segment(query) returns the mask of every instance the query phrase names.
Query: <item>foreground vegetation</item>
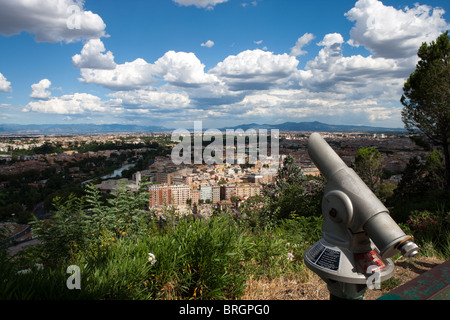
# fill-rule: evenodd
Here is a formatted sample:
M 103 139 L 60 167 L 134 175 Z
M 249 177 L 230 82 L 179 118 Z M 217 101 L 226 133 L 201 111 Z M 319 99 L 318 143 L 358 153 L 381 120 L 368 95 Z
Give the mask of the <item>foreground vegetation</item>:
M 72 195 L 66 199 L 56 198 L 54 204 L 55 210 L 50 221 L 34 221 L 33 233 L 42 243 L 32 246 L 13 257 L 8 256 L 5 249 L 0 252 L 0 299 L 238 299 L 242 296 L 248 279 L 254 279 L 259 277 L 272 279 L 282 276 L 293 276 L 306 282 L 310 274 L 303 261 L 303 252 L 321 237 L 320 199 L 323 181 L 306 179 L 288 160 L 280 172 L 278 181 L 264 189 L 265 198 L 252 198 L 242 204 L 240 216 L 235 216 L 228 212 L 217 212 L 210 218 L 177 217 L 171 207 L 167 207 L 162 217 L 157 216 L 147 210 L 148 198 L 146 183 L 142 184 L 138 193 L 129 192 L 123 184 L 115 194 L 106 197 L 92 186 L 88 186 L 83 197 Z M 448 260 L 450 256 L 449 215 L 444 211 L 423 211 L 414 211 L 400 224 L 405 231 L 414 234 L 423 254 L 438 256 Z M 79 284 L 69 268 L 72 264 L 79 267 Z M 307 193 L 302 187 L 306 182 L 309 187 Z
M 301 273 L 305 267 L 301 262 L 304 250 L 320 237 L 321 219 L 316 217 L 291 219 L 272 227 L 264 227 L 245 220 L 236 220 L 228 213 L 221 213 L 207 219 L 178 218 L 167 212 L 164 220 L 149 216 L 149 212 L 142 211 L 142 205 L 146 202 L 145 193 L 130 193 L 123 188 L 104 204 L 100 195 L 93 187 L 89 187 L 85 198 L 71 197 L 63 203 L 56 203 L 56 210 L 50 222 L 37 221 L 34 226 L 34 232 L 43 243 L 22 252 L 19 257 L 12 259 L 2 254 L 0 292 L 3 299 L 193 299 L 238 299 L 242 294 L 249 274 L 275 277 L 281 274 Z M 65 284 L 69 276 L 66 268 L 70 265 L 80 266 L 81 290 L 69 290 Z

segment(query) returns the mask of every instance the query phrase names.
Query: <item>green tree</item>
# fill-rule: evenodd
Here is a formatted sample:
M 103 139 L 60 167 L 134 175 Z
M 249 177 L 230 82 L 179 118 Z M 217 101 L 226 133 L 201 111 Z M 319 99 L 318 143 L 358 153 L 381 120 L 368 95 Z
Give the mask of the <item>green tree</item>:
M 305 176 L 299 167 L 295 164 L 295 160 L 290 154 L 283 160 L 283 166 L 278 170 L 278 174 L 275 182 L 267 185 L 263 188 L 263 192 L 264 196 L 274 199 L 279 196 L 280 196 L 282 192 L 292 185 L 301 185 L 307 180 Z
M 439 153 L 436 149 L 428 155 L 423 161 L 418 157 L 414 157 L 410 159 L 403 173 L 402 178 L 395 192 L 396 197 L 408 200 L 422 196 L 431 191 L 443 189 L 445 183 L 444 176 L 445 168 Z
M 374 146 L 369 148 L 360 148 L 357 153 L 353 165 L 355 171 L 373 192 L 376 192 L 376 187 L 380 184 L 381 180 L 382 170 L 382 158 L 380 153 Z
M 445 164 L 445 172 L 446 188 L 450 188 L 450 63 L 450 40 L 447 31 L 441 35 L 434 41 L 429 44 L 423 43 L 418 51 L 419 61 L 414 72 L 410 76 L 405 83 L 403 89 L 403 94 L 400 101 L 404 107 L 402 111 L 402 119 L 406 128 L 411 132 L 416 132 L 417 130 L 423 134 L 436 146 L 441 148 L 443 152 Z
M 320 201 L 322 194 L 324 184 L 319 180 L 310 181 L 299 167 L 295 164 L 295 160 L 290 154 L 283 160 L 283 166 L 278 170 L 278 174 L 274 183 L 265 185 L 262 191 L 267 200 L 265 207 L 266 214 L 277 219 L 291 218 L 295 216 L 305 216 L 320 215 Z
M 54 205 L 55 209 L 50 220 L 35 220 L 32 226 L 33 235 L 42 242 L 41 251 L 42 258 L 53 263 L 57 263 L 69 259 L 73 259 L 75 251 L 85 249 L 89 238 L 90 217 L 84 211 L 85 202 L 84 198 L 79 198 L 72 194 L 65 201 L 57 196 L 54 200 Z

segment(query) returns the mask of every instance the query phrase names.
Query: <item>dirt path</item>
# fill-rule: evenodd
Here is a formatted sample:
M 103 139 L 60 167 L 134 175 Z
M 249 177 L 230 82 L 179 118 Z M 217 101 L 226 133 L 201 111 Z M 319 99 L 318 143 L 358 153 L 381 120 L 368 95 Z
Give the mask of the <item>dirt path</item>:
M 282 277 L 270 280 L 266 279 L 250 279 L 247 283 L 247 287 L 242 299 L 245 300 L 329 300 L 329 294 L 325 282 L 312 272 L 310 272 L 309 282 L 304 283 L 293 277 Z M 375 300 L 392 290 L 436 266 L 444 262 L 436 258 L 418 257 L 419 258 L 407 259 L 402 258 L 395 261 L 395 267 L 394 276 L 383 284 L 382 290 L 367 290 L 365 295 L 364 300 Z M 385 283 L 388 288 L 383 288 Z

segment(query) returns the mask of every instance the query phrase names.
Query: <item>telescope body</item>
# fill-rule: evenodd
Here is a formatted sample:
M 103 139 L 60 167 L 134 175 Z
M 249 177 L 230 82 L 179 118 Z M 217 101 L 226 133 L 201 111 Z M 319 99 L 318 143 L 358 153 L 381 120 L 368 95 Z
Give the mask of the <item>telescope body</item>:
M 412 237 L 405 234 L 391 217 L 388 210 L 384 205 L 357 174 L 353 169 L 349 168 L 321 136 L 317 133 L 312 133 L 308 142 L 308 152 L 310 157 L 327 181 L 322 204 L 322 212 L 325 219 L 323 231 L 324 239 L 335 243 L 346 236 L 343 231 L 333 227 L 333 223 L 343 225 L 352 234 L 365 232 L 378 248 L 382 258 L 388 258 L 401 251 L 404 256 L 414 256 L 417 252 L 417 246 L 411 242 Z

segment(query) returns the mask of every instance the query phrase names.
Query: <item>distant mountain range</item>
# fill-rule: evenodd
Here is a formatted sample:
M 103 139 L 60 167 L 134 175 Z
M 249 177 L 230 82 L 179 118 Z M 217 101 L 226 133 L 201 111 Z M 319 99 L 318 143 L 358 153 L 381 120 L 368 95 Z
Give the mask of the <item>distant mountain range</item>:
M 32 124 L 28 125 L 12 124 L 0 124 L 0 134 L 36 135 L 41 134 L 51 134 L 55 135 L 70 134 L 89 134 L 112 133 L 134 133 L 157 132 L 165 132 L 175 130 L 159 126 L 144 126 L 125 124 Z M 374 132 L 405 132 L 405 129 L 399 128 L 390 128 L 366 126 L 346 125 L 337 125 L 327 124 L 316 121 L 312 122 L 288 122 L 273 125 L 269 124 L 258 124 L 254 123 L 222 128 L 221 131 L 228 129 L 241 129 L 245 130 L 252 129 L 277 129 L 281 131 L 300 131 L 311 132 L 315 131 L 322 132 L 364 132 L 369 133 Z
M 131 133 L 154 132 L 160 132 L 169 130 L 165 128 L 157 126 L 144 126 L 121 124 L 32 124 L 28 125 L 12 124 L 0 124 L 0 134 L 15 134 L 26 135 L 51 134 L 55 135 L 70 134 L 89 134 L 112 133 Z
M 392 128 L 376 127 L 368 126 L 346 125 L 337 125 L 327 124 L 316 121 L 312 122 L 284 122 L 286 123 L 272 125 L 268 124 L 258 124 L 254 123 L 250 124 L 246 124 L 233 127 L 227 127 L 220 130 L 231 129 L 241 129 L 245 130 L 252 129 L 277 129 L 281 132 L 282 131 L 297 131 L 312 132 L 316 131 L 321 132 L 364 132 L 369 133 L 374 132 L 404 132 L 407 130 L 400 128 Z

